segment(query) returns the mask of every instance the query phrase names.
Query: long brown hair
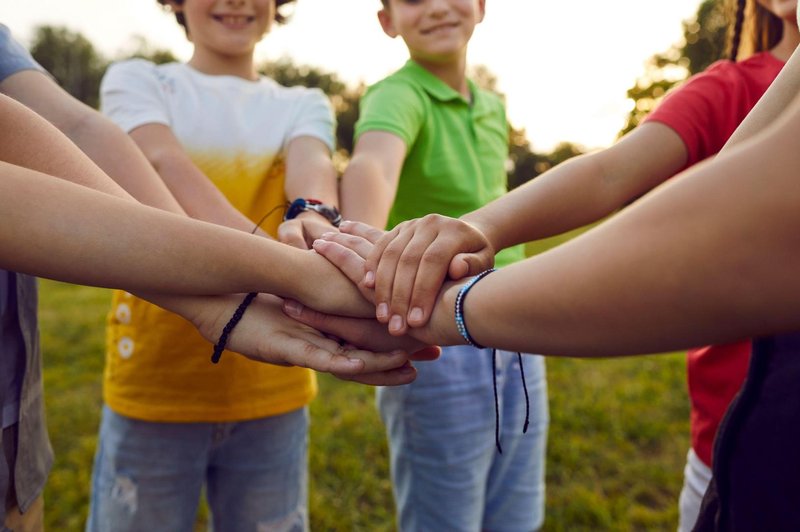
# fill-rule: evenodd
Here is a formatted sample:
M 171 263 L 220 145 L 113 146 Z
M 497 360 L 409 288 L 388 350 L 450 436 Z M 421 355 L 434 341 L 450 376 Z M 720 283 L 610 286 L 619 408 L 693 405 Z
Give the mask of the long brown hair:
M 729 0 L 729 10 L 734 16 L 734 22 L 729 32 L 729 57 L 733 62 L 741 55 L 745 57 L 757 53 L 769 50 L 778 44 L 783 35 L 783 21 L 763 7 L 756 0 Z

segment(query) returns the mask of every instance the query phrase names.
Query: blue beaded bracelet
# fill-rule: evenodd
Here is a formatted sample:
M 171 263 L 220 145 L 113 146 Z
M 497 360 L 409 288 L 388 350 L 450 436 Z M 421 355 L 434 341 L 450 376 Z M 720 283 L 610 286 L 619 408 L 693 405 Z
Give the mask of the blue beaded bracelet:
M 485 348 L 473 340 L 469 333 L 464 319 L 463 308 L 464 300 L 469 290 L 480 280 L 497 269 L 491 268 L 482 272 L 471 279 L 459 289 L 455 302 L 455 318 L 456 326 L 459 332 L 469 345 L 481 349 Z

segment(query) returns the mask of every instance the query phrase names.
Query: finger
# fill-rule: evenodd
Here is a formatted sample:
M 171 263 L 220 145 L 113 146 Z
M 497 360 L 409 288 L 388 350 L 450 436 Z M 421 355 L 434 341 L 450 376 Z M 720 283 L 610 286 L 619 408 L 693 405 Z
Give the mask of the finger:
M 409 364 L 396 369 L 382 372 L 372 373 L 364 373 L 357 375 L 343 375 L 333 374 L 341 379 L 376 386 L 393 386 L 409 384 L 415 380 L 417 373 L 415 368 Z
M 301 249 L 309 249 L 305 238 L 304 238 L 302 226 L 295 219 L 284 223 L 279 226 L 277 234 L 279 241 L 294 247 Z
M 393 351 L 389 353 L 378 353 L 357 349 L 349 349 L 335 341 L 326 338 L 311 331 L 303 333 L 298 332 L 295 336 L 284 333 L 279 333 L 273 336 L 273 345 L 278 346 L 285 354 L 284 359 L 287 363 L 320 371 L 344 375 L 355 375 L 384 372 L 394 370 L 403 366 L 408 363 L 408 355 L 402 351 Z
M 355 284 L 362 283 L 364 278 L 364 268 L 365 260 L 354 251 L 337 243 L 319 239 L 315 241 L 312 246 L 315 251 L 324 257 L 344 273 L 347 278 Z
M 448 250 L 443 249 L 442 240 L 437 240 L 434 233 L 416 231 L 413 237 L 404 250 L 399 261 L 392 288 L 391 312 L 404 317 L 410 326 L 423 326 L 430 316 L 440 287 L 446 277 L 450 255 Z M 402 328 L 399 332 L 405 332 Z
M 365 260 L 374 246 L 370 241 L 362 237 L 339 232 L 340 233 L 326 233 L 322 236 L 322 240 L 329 242 L 334 242 L 353 251 Z
M 361 237 L 373 244 L 386 234 L 386 231 L 374 227 L 363 222 L 345 221 L 340 226 L 341 231 L 352 235 Z
M 451 261 L 448 269 L 448 273 L 451 278 L 455 280 L 461 279 L 467 276 L 476 275 L 490 268 L 494 265 L 494 255 L 491 249 L 486 248 L 473 253 L 462 253 L 455 255 Z
M 414 352 L 409 355 L 409 359 L 413 361 L 432 361 L 437 359 L 441 356 L 442 350 L 440 346 L 427 346 L 423 348 Z
M 404 223 L 402 223 L 384 235 L 374 243 L 374 247 L 367 257 L 365 267 L 367 277 L 364 282 L 369 286 L 374 287 L 376 270 L 386 248 L 400 233 Z
M 401 331 L 405 326 L 405 313 L 401 316 L 391 316 L 390 305 L 392 301 L 392 292 L 398 264 L 408 243 L 413 236 L 413 232 L 401 232 L 385 248 L 374 273 L 375 287 L 376 318 L 382 323 L 389 323 L 390 318 L 395 318 L 394 331 Z M 402 322 L 397 324 L 398 319 Z
M 292 300 L 285 300 L 283 304 L 284 313 L 299 322 L 324 333 L 331 334 L 338 338 L 344 339 L 347 343 L 374 351 L 389 351 L 397 349 L 402 349 L 410 352 L 422 349 L 425 344 L 413 338 L 391 336 L 383 325 L 372 319 L 361 319 L 330 315 L 318 312 Z

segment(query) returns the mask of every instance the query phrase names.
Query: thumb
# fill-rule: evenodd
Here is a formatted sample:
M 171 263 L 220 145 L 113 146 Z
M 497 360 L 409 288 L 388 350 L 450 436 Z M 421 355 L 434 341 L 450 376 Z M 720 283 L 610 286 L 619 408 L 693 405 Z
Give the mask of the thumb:
M 483 250 L 475 253 L 461 253 L 454 256 L 450 263 L 448 270 L 448 274 L 450 278 L 456 280 L 461 279 L 467 276 L 476 275 L 487 269 L 492 267 L 494 263 L 494 256 L 489 250 Z

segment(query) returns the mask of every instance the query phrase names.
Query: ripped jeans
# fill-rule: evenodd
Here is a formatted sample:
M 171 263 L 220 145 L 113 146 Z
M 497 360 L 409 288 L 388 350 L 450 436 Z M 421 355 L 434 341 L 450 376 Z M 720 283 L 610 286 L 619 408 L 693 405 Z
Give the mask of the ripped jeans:
M 308 530 L 307 483 L 308 414 L 305 408 L 282 415 L 247 421 L 224 423 L 155 423 L 128 418 L 115 413 L 105 406 L 94 465 L 90 513 L 86 528 L 87 532 L 158 531 L 180 532 L 193 530 L 201 493 L 204 485 L 215 532 L 242 531 L 268 531 L 303 532 Z

